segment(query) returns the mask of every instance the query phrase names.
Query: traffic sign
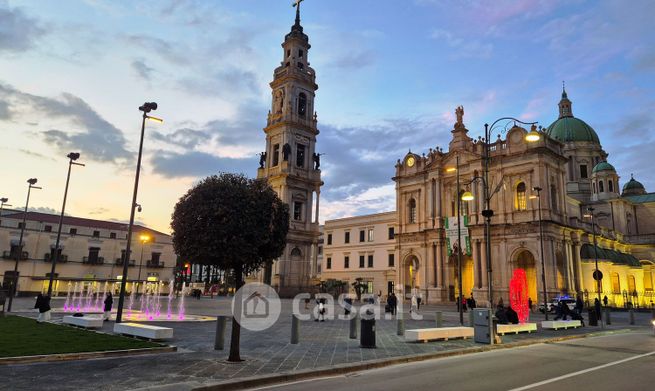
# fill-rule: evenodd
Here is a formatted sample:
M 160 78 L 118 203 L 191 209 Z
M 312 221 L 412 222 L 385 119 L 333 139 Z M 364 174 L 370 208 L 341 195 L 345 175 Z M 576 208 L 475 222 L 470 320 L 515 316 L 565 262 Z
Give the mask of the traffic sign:
M 594 280 L 598 281 L 602 280 L 603 276 L 602 272 L 600 270 L 596 270 L 593 272 L 593 276 Z

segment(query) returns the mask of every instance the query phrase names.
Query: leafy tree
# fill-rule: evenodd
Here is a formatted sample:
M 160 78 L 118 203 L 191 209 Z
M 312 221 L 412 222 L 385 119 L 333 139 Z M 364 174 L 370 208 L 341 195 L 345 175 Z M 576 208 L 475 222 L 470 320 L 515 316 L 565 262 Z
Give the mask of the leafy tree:
M 244 284 L 244 275 L 255 272 L 281 255 L 284 249 L 289 225 L 289 207 L 281 201 L 265 180 L 252 180 L 240 174 L 223 173 L 219 175 L 207 177 L 187 192 L 177 203 L 172 218 L 173 244 L 177 253 L 183 260 L 206 265 L 214 265 L 223 270 L 230 270 L 234 278 L 236 291 Z M 229 361 L 241 361 L 239 352 L 240 326 L 233 316 Z

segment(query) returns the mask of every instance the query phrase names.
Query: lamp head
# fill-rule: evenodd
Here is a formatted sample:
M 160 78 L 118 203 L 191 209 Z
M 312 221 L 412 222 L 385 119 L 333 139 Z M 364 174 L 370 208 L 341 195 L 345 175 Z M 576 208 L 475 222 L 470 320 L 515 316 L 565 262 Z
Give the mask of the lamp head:
M 139 213 L 142 212 L 142 206 L 139 204 L 135 204 L 135 206 L 137 209 L 137 210 Z
M 5 203 L 8 201 L 8 198 L 0 198 L 0 202 Z
M 79 159 L 80 155 L 80 153 L 76 153 L 72 152 L 67 155 L 67 156 L 71 161 L 75 161 L 75 160 Z
M 539 192 L 543 189 L 537 186 L 536 186 L 531 189 L 534 191 L 535 191 Z
M 37 182 L 38 181 L 37 178 L 31 178 L 26 181 L 31 185 L 35 185 Z
M 145 102 L 141 107 L 140 105 L 139 110 L 145 112 L 143 113 L 148 113 L 151 111 L 157 110 L 157 106 L 158 107 L 156 102 Z
M 464 201 L 470 201 L 474 200 L 474 196 L 473 195 L 470 191 L 467 191 L 462 194 L 461 199 Z

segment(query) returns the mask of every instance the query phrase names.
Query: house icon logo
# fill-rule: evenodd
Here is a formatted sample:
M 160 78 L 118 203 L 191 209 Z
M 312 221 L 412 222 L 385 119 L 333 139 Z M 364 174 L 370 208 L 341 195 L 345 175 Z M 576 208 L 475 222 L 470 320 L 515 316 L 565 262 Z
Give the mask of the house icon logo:
M 261 331 L 267 329 L 273 325 L 279 317 L 281 310 L 281 303 L 276 291 L 271 286 L 257 282 L 245 284 L 237 291 L 232 301 L 232 313 L 234 317 L 241 326 L 252 331 Z

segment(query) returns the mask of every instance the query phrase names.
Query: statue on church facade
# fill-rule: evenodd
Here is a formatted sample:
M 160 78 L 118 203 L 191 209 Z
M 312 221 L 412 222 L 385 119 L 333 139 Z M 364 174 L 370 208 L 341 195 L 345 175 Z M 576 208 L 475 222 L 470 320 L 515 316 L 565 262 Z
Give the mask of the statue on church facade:
M 260 168 L 264 168 L 266 160 L 267 154 L 265 151 L 260 153 L 260 160 L 259 162 Z
M 275 92 L 274 101 L 274 113 L 277 114 L 281 114 L 283 110 L 284 106 L 284 99 L 285 95 L 284 88 L 280 88 Z
M 313 157 L 314 165 L 315 163 L 314 169 L 317 170 L 320 168 L 320 158 L 321 154 L 319 153 L 313 153 Z
M 288 144 L 290 143 L 285 143 L 282 150 L 283 154 L 283 159 L 284 161 L 288 161 L 290 156 L 291 150 L 291 146 Z
M 463 121 L 464 112 L 463 105 L 462 107 L 461 105 L 456 108 L 455 112 L 457 120 L 455 127 L 462 127 L 464 126 Z

